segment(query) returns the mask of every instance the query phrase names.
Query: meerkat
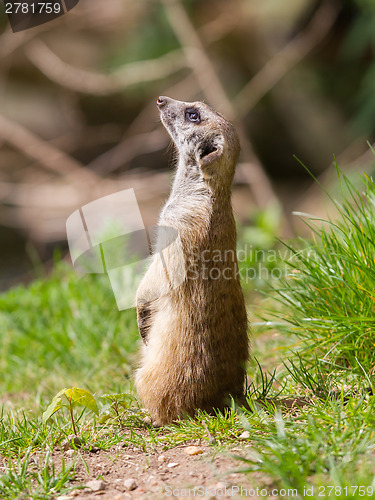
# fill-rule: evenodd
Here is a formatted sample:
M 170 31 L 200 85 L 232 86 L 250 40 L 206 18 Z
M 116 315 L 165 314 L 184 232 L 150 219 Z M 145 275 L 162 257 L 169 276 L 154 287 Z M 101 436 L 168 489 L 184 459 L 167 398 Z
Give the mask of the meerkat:
M 208 411 L 224 408 L 230 401 L 230 396 L 236 399 L 244 396 L 245 369 L 249 355 L 248 322 L 243 293 L 240 284 L 236 251 L 236 229 L 231 202 L 231 188 L 240 147 L 235 129 L 224 117 L 202 102 L 184 102 L 161 96 L 157 102 L 163 124 L 174 142 L 178 155 L 177 169 L 170 196 L 161 212 L 158 224 L 161 228 L 171 228 L 177 234 L 180 247 L 165 241 L 163 234 L 159 234 L 151 263 L 137 291 L 136 300 L 138 326 L 143 342 L 140 365 L 135 382 L 138 395 L 156 425 L 165 425 L 187 415 L 193 416 L 197 409 Z M 173 277 L 182 273 L 182 278 L 175 286 L 172 282 Z

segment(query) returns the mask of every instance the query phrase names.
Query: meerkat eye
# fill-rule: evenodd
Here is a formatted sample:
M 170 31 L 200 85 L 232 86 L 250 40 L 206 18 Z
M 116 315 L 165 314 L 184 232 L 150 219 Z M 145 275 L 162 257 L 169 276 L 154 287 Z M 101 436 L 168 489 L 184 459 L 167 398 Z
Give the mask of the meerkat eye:
M 200 113 L 194 108 L 187 108 L 185 111 L 185 119 L 194 123 L 200 123 L 201 121 Z

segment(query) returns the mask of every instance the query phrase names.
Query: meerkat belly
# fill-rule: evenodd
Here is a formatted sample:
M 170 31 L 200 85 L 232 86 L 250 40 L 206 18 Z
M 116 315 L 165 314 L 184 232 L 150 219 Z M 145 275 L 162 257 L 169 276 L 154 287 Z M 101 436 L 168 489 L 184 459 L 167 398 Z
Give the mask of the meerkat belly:
M 161 298 L 157 304 L 152 327 L 149 334 L 149 340 L 142 353 L 142 366 L 137 375 L 136 382 L 138 393 L 153 417 L 158 423 L 162 424 L 177 418 L 185 413 L 192 415 L 197 408 L 209 410 L 222 407 L 228 394 L 239 395 L 243 392 L 244 367 L 247 357 L 247 336 L 241 333 L 246 330 L 246 310 L 239 317 L 231 303 L 231 294 L 217 294 L 216 311 L 212 310 L 212 302 L 205 303 L 203 299 L 208 293 L 197 283 L 194 295 L 181 289 Z

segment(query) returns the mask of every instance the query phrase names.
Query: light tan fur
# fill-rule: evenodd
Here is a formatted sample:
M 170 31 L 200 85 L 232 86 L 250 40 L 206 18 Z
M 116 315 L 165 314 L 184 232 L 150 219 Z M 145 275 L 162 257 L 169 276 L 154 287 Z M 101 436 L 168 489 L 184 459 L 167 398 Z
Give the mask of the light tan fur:
M 144 341 L 140 366 L 136 375 L 136 387 L 141 400 L 157 424 L 163 425 L 185 415 L 193 415 L 198 408 L 209 411 L 215 408 L 222 409 L 229 401 L 229 395 L 239 399 L 244 393 L 245 366 L 249 355 L 248 326 L 244 299 L 237 272 L 236 231 L 231 202 L 231 186 L 239 150 L 239 141 L 233 126 L 219 114 L 202 102 L 187 103 L 160 96 L 158 103 L 162 121 L 175 143 L 178 154 L 178 165 L 171 194 L 160 215 L 159 224 L 161 230 L 151 264 L 139 287 L 136 300 L 139 329 Z

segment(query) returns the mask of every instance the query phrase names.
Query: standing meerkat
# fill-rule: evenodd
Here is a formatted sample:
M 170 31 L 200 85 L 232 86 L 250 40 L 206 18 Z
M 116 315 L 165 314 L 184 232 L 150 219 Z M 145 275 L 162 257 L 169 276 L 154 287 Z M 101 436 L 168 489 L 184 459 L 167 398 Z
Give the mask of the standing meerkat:
M 231 201 L 231 187 L 240 146 L 238 137 L 232 125 L 221 115 L 202 102 L 186 103 L 162 96 L 156 101 L 161 115 L 161 120 L 174 142 L 178 153 L 177 170 L 170 196 L 161 212 L 158 225 L 161 229 L 166 228 L 178 235 L 179 244 L 166 242 L 165 234 L 160 231 L 150 266 L 137 291 L 136 302 L 139 331 L 144 342 L 139 369 L 136 374 L 136 388 L 142 402 L 157 425 L 165 425 L 184 415 L 193 415 L 197 409 L 210 411 L 214 408 L 221 409 L 230 402 L 229 394 L 236 399 L 244 395 L 245 368 L 249 355 L 248 324 L 244 298 L 239 279 L 236 252 L 236 230 Z M 181 277 L 176 286 L 176 276 Z

